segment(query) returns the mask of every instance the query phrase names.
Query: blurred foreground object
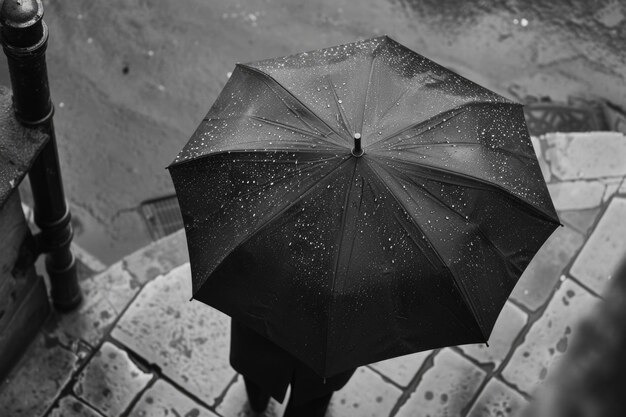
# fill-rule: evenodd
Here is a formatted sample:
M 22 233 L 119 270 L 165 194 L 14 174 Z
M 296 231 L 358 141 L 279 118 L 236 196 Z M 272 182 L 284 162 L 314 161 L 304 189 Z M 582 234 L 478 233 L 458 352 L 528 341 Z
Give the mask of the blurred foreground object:
M 43 6 L 41 0 L 4 0 L 0 10 L 0 32 L 3 48 L 8 60 L 13 96 L 13 105 L 16 117 L 22 125 L 41 131 L 50 138 L 30 168 L 29 176 L 34 202 L 35 222 L 41 231 L 37 236 L 37 251 L 46 253 L 46 270 L 50 279 L 50 290 L 53 303 L 59 310 L 69 310 L 77 307 L 82 298 L 77 279 L 75 259 L 70 249 L 73 235 L 70 220 L 71 216 L 65 198 L 60 169 L 53 120 L 54 109 L 50 97 L 45 57 L 48 38 L 48 29 L 43 20 Z
M 587 319 L 581 322 L 569 347 L 558 367 L 552 375 L 539 389 L 534 400 L 522 415 L 526 417 L 622 417 L 626 415 L 626 257 L 613 275 L 604 300 Z

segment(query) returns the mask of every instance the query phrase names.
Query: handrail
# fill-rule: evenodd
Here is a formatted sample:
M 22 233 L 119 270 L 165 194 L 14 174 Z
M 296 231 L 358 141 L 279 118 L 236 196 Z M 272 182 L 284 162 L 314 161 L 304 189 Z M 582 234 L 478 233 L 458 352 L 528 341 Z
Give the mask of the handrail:
M 73 309 L 79 305 L 82 299 L 81 291 L 78 283 L 75 259 L 70 249 L 73 233 L 70 220 L 71 216 L 65 197 L 61 175 L 53 119 L 54 108 L 50 96 L 45 56 L 48 38 L 48 29 L 43 19 L 43 6 L 41 0 L 4 0 L 0 10 L 0 40 L 7 57 L 13 95 L 13 105 L 16 117 L 22 124 L 41 129 L 49 136 L 49 140 L 34 162 L 29 173 L 34 202 L 35 223 L 42 231 L 36 236 L 40 252 L 46 253 L 46 270 L 50 279 L 50 291 L 53 304 L 57 309 L 66 311 Z

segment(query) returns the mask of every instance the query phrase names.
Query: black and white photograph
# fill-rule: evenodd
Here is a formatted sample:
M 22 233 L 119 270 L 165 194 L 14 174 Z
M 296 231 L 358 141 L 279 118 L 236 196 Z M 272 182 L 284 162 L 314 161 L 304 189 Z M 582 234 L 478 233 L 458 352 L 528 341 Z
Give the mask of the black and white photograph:
M 624 417 L 626 409 L 626 0 L 0 0 L 0 339 L 0 417 Z

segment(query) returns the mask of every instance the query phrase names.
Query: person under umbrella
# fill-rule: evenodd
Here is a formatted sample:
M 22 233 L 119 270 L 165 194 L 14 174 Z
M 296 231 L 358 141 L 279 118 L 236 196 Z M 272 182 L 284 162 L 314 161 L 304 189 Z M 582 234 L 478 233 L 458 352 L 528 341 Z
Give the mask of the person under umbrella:
M 311 368 L 277 345 L 240 322 L 234 319 L 231 323 L 231 345 L 230 358 L 231 366 L 243 376 L 249 403 L 253 411 L 259 413 L 265 410 L 271 397 L 282 403 L 286 395 L 288 386 L 291 387 L 289 399 L 283 417 L 324 417 L 333 393 L 342 388 L 349 380 L 356 369 L 351 369 L 324 379 L 316 373 Z
M 521 106 L 467 80 L 384 36 L 355 43 L 237 66 L 225 87 L 200 126 L 169 168 L 181 208 L 192 268 L 193 297 L 233 317 L 232 364 L 246 376 L 253 403 L 256 383 L 262 391 L 282 401 L 288 380 L 295 400 L 309 370 L 326 389 L 319 397 L 311 386 L 304 390 L 303 402 L 324 398 L 345 384 L 356 367 L 405 354 L 452 345 L 486 342 L 504 303 L 527 265 L 559 223 L 530 140 Z M 261 349 L 266 339 L 284 354 L 275 372 L 255 363 L 255 348 Z M 272 352 L 258 355 L 270 361 Z

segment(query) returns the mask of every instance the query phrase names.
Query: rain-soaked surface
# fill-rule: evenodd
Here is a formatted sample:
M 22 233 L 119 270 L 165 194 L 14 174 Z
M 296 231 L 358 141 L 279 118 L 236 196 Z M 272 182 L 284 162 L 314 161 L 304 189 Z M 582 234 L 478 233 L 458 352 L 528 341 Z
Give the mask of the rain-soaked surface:
M 108 264 L 146 244 L 151 239 L 135 209 L 142 200 L 172 192 L 173 187 L 165 168 L 190 137 L 226 83 L 237 62 L 250 62 L 387 34 L 416 51 L 511 99 L 545 95 L 558 100 L 573 94 L 599 95 L 623 106 L 626 101 L 623 76 L 624 11 L 619 2 L 574 0 L 555 2 L 488 1 L 336 0 L 311 1 L 297 0 L 188 1 L 183 3 L 168 1 L 136 4 L 121 1 L 93 2 L 69 1 L 45 3 L 45 18 L 51 33 L 47 56 L 52 94 L 56 109 L 55 122 L 67 197 L 71 204 L 75 220 L 77 242 Z M 6 70 L 2 70 L 0 80 L 7 85 Z M 341 82 L 335 92 L 342 94 Z
M 440 346 L 485 341 L 519 275 L 559 223 L 524 123 L 522 107 L 436 64 L 385 36 L 280 58 L 238 65 L 211 110 L 170 167 L 185 223 L 196 297 L 245 322 L 299 357 L 321 374 L 330 375 L 358 365 Z M 353 151 L 356 139 L 362 139 L 362 154 Z M 294 337 L 307 328 L 305 343 Z

